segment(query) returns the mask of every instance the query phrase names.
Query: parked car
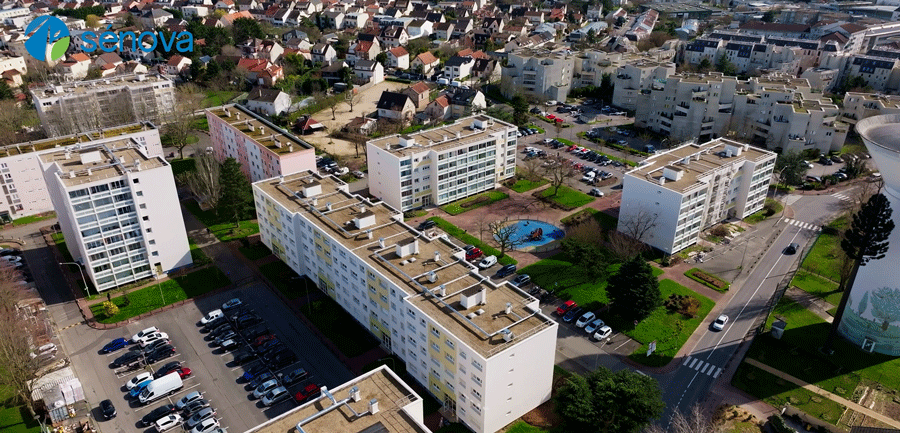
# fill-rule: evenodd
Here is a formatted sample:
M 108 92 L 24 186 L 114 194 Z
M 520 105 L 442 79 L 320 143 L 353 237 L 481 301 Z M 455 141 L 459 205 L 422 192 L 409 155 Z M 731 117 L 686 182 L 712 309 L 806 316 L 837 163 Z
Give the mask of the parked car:
M 236 337 L 237 335 L 236 331 L 232 330 L 230 330 L 218 336 L 217 336 L 213 342 L 216 346 L 221 346 L 223 342 L 227 341 Z
M 422 231 L 432 228 L 436 226 L 436 222 L 432 220 L 424 220 L 426 221 L 422 221 L 417 227 L 417 230 Z
M 202 325 L 205 325 L 216 318 L 224 316 L 224 314 L 222 310 L 221 309 L 216 309 L 206 314 L 200 321 Z
M 576 322 L 576 327 L 581 328 L 585 327 L 587 324 L 596 319 L 596 314 L 593 312 L 585 312 Z
M 156 408 L 142 417 L 141 424 L 146 427 L 152 425 L 156 421 L 163 417 L 176 411 L 175 405 L 171 404 L 166 404 Z
M 112 367 L 115 368 L 130 364 L 136 361 L 143 359 L 143 354 L 139 351 L 132 351 L 125 354 L 115 359 L 111 364 Z
M 200 398 L 185 405 L 183 409 L 183 414 L 186 419 L 191 417 L 203 409 L 211 406 L 208 401 L 204 399 Z
M 159 348 L 149 355 L 147 356 L 147 360 L 148 364 L 152 364 L 175 355 L 176 351 L 174 347 L 170 345 L 167 345 Z
M 150 354 L 158 348 L 170 343 L 169 339 L 158 339 L 153 342 L 148 344 L 141 348 L 141 351 L 146 354 Z
M 472 249 L 466 251 L 465 255 L 465 259 L 468 261 L 474 260 L 482 256 L 483 252 L 478 248 L 473 247 Z
M 363 171 L 356 170 L 352 172 L 353 176 L 359 179 L 365 178 L 365 173 L 361 172 Z
M 723 330 L 729 319 L 728 315 L 722 314 L 712 323 L 712 328 L 719 331 Z
M 164 376 L 176 370 L 181 367 L 181 361 L 171 361 L 162 366 L 163 367 L 158 368 L 154 376 L 155 378 L 159 378 Z
M 594 339 L 598 340 L 602 340 L 608 338 L 612 333 L 612 329 L 608 326 L 604 325 L 599 328 L 592 336 Z
M 269 362 L 272 369 L 276 371 L 297 362 L 297 357 L 293 352 L 287 351 L 288 352 L 281 353 L 275 356 L 269 358 Z
M 100 402 L 100 409 L 104 418 L 108 420 L 116 417 L 117 413 L 116 409 L 111 400 L 107 399 Z
M 268 327 L 262 326 L 257 326 L 257 327 L 245 329 L 240 330 L 239 332 L 244 338 L 248 340 L 252 340 L 262 335 L 271 333 Z
M 313 383 L 311 383 L 296 393 L 294 397 L 298 403 L 302 403 L 310 399 L 319 395 L 321 390 L 319 385 Z
M 117 351 L 125 347 L 129 344 L 129 340 L 122 338 L 117 338 L 106 344 L 101 350 L 102 353 L 109 353 Z
M 155 333 L 148 334 L 142 337 L 138 341 L 142 348 L 155 342 L 161 340 L 168 340 L 169 337 L 167 333 L 163 332 L 153 332 Z
M 833 165 L 833 161 L 830 159 L 824 156 L 820 158 L 819 163 L 823 165 L 828 166 Z
M 200 400 L 203 397 L 199 391 L 195 391 L 186 395 L 176 402 L 175 406 L 178 410 L 182 410 L 185 406 L 194 401 Z
M 604 321 L 601 319 L 597 318 L 592 321 L 586 325 L 584 327 L 585 332 L 589 334 L 593 334 L 596 330 L 605 325 Z
M 520 288 L 525 286 L 531 282 L 531 278 L 530 275 L 526 274 L 522 274 L 517 276 L 517 277 L 510 281 L 510 283 Z
M 271 379 L 261 384 L 253 390 L 252 395 L 253 399 L 259 399 L 273 389 L 277 388 L 279 385 L 277 379 Z
M 234 352 L 233 363 L 235 365 L 242 365 L 252 360 L 256 359 L 256 354 L 251 351 L 246 349 L 242 349 L 242 350 Z
M 242 305 L 242 301 L 238 298 L 234 298 L 224 303 L 221 308 L 223 312 L 227 312 L 236 308 Z
M 191 429 L 197 425 L 202 421 L 212 418 L 216 415 L 216 410 L 210 407 L 208 407 L 201 410 L 186 420 L 185 423 L 186 428 Z
M 234 339 L 229 339 L 227 340 L 222 342 L 221 346 L 220 346 L 223 350 L 228 351 L 230 351 L 236 349 L 242 345 L 243 343 L 240 342 L 240 340 Z
M 131 341 L 134 343 L 138 343 L 146 336 L 160 331 L 156 326 L 152 326 L 143 330 L 132 336 Z
M 211 417 L 200 422 L 193 428 L 188 433 L 212 433 L 219 429 L 219 421 L 216 419 Z
M 223 324 L 227 324 L 227 318 L 223 315 L 213 319 L 208 322 L 201 327 L 201 332 L 209 332 L 219 326 Z
M 496 273 L 497 278 L 501 278 L 514 274 L 517 269 L 516 265 L 512 264 L 508 264 L 510 265 L 505 265 L 499 269 Z
M 252 314 L 245 315 L 239 318 L 235 322 L 235 327 L 238 329 L 243 329 L 260 323 L 264 320 L 260 316 L 250 313 Z
M 555 100 L 549 100 L 544 104 L 548 106 L 553 106 L 557 105 L 557 101 Z
M 129 398 L 137 398 L 143 391 L 153 380 L 152 378 L 148 378 L 143 381 L 137 384 L 131 388 L 128 394 Z
M 566 314 L 568 311 L 573 309 L 577 307 L 579 305 L 572 300 L 568 300 L 558 307 L 556 311 L 556 314 L 561 316 Z
M 245 371 L 240 378 L 244 381 L 250 383 L 252 387 L 252 381 L 258 377 L 264 374 L 268 373 L 268 367 L 264 364 L 260 363 Z
M 838 163 L 843 163 L 844 161 L 840 156 L 836 155 L 835 155 L 831 157 L 831 159 L 832 161 Z
M 285 386 L 289 386 L 293 384 L 302 382 L 308 378 L 309 374 L 306 370 L 302 368 L 298 368 L 285 375 L 281 375 L 282 382 Z
M 265 382 L 274 378 L 274 374 L 267 370 L 262 372 L 253 378 L 249 383 L 251 389 L 255 389 L 261 384 Z
M 578 318 L 581 313 L 585 310 L 581 307 L 577 307 L 570 310 L 563 316 L 563 320 L 565 323 L 569 323 Z
M 600 189 L 595 187 L 590 190 L 589 195 L 598 197 L 602 197 L 605 195 L 604 194 Z
M 285 387 L 281 386 L 270 391 L 262 397 L 261 401 L 264 406 L 271 406 L 276 403 L 284 400 L 290 397 L 288 390 Z
M 192 373 L 191 369 L 186 367 L 182 367 L 172 371 L 168 374 L 173 374 L 177 373 L 182 379 L 189 377 Z
M 478 264 L 479 268 L 484 270 L 489 268 L 497 263 L 497 257 L 493 255 L 491 255 L 483 258 Z
M 273 340 L 277 340 L 277 337 L 273 334 L 266 334 L 258 337 L 252 340 L 251 344 L 253 347 L 257 347 L 269 341 Z
M 160 433 L 180 425 L 183 421 L 181 416 L 178 414 L 169 414 L 155 421 L 154 424 L 155 429 Z
M 145 381 L 152 380 L 154 375 L 148 372 L 144 372 L 137 375 L 130 380 L 126 382 L 125 386 L 127 390 L 131 390 L 137 386 L 141 383 Z

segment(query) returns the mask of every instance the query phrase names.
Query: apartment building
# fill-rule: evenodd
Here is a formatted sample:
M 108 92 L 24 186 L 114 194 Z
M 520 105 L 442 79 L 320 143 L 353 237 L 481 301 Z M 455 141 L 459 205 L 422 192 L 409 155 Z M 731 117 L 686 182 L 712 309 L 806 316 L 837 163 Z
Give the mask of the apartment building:
M 405 361 L 408 373 L 442 403 L 444 417 L 461 422 L 477 433 L 496 431 L 550 398 L 557 330 L 558 324 L 542 314 L 536 299 L 506 284 L 496 285 L 465 260 L 462 245 L 435 231 L 422 234 L 403 223 L 403 213 L 382 202 L 374 202 L 348 193 L 348 184 L 308 171 L 253 183 L 261 239 L 274 253 L 300 275 L 306 275 L 382 342 L 382 346 Z
M 45 132 L 48 136 L 55 137 L 109 128 L 132 123 L 148 121 L 158 125 L 164 122 L 175 106 L 175 91 L 173 82 L 160 75 L 132 74 L 97 80 L 72 82 L 31 89 L 33 101 Z
M 882 24 L 880 25 L 870 26 L 854 32 L 849 35 L 849 39 L 846 45 L 849 51 L 856 53 L 866 53 L 877 46 L 890 42 L 900 36 L 900 23 L 896 22 Z
M 218 160 L 223 161 L 229 157 L 234 158 L 241 164 L 241 169 L 251 182 L 285 174 L 315 169 L 315 151 L 313 146 L 271 123 L 267 120 L 246 108 L 239 105 L 229 105 L 205 110 L 213 149 Z
M 360 432 L 431 433 L 424 424 L 423 409 L 423 399 L 387 366 L 382 366 L 334 388 L 322 387 L 316 396 L 298 407 L 292 409 L 256 427 L 250 429 L 245 433 L 282 433 L 296 430 L 297 433 L 326 432 Z M 354 416 L 347 416 L 348 410 Z
M 192 260 L 171 166 L 160 156 L 150 156 L 144 146 L 131 139 L 121 139 L 97 144 L 71 146 L 40 155 L 40 162 L 53 206 L 57 213 L 60 227 L 72 257 L 83 266 L 84 273 L 99 291 L 111 290 L 119 286 L 150 277 L 157 277 L 192 264 Z
M 391 206 L 402 211 L 434 205 L 441 205 L 492 189 L 499 183 L 515 175 L 516 159 L 516 126 L 485 115 L 478 115 L 459 119 L 453 124 L 405 135 L 394 135 L 371 140 L 367 144 L 370 194 Z
M 776 74 L 744 81 L 717 73 L 703 75 L 681 74 L 668 77 L 664 84 L 652 84 L 649 93 L 642 94 L 635 114 L 635 124 L 678 140 L 685 140 L 697 137 L 702 141 L 731 134 L 735 137 L 772 149 L 795 150 L 800 151 L 812 148 L 827 152 L 839 150 L 843 145 L 849 126 L 839 120 L 840 108 L 828 99 L 813 91 L 806 80 Z
M 565 101 L 572 84 L 573 72 L 573 65 L 576 58 L 565 48 L 554 51 L 544 48 L 524 48 L 509 53 L 507 65 L 501 68 L 501 91 L 507 98 L 511 98 L 520 93 L 542 100 L 552 100 Z
M 848 123 L 853 124 L 860 120 L 877 115 L 896 114 L 900 113 L 900 96 L 868 93 L 846 92 L 843 103 L 841 116 L 841 120 Z
M 900 59 L 896 58 L 868 55 L 854 54 L 847 52 L 836 52 L 823 55 L 820 66 L 824 68 L 835 69 L 840 72 L 837 82 L 840 83 L 853 77 L 862 78 L 873 91 L 883 93 L 896 92 L 900 91 Z
M 624 174 L 618 230 L 628 233 L 628 226 L 642 220 L 656 223 L 643 241 L 669 254 L 675 253 L 697 242 L 701 231 L 728 218 L 741 219 L 763 208 L 776 158 L 775 153 L 723 138 L 719 138 L 702 144 L 689 142 L 670 150 L 652 155 L 639 167 Z
M 575 53 L 572 87 L 577 88 L 589 86 L 601 86 L 603 75 L 609 74 L 614 78 L 617 74 L 618 69 L 631 64 L 635 65 L 654 62 L 664 64 L 671 62 L 675 56 L 675 50 L 669 49 L 657 48 L 645 52 L 635 53 L 629 53 L 594 51 L 584 51 Z
M 10 145 L 0 148 L 0 185 L 2 185 L 5 204 L 0 207 L 0 221 L 7 221 L 54 210 L 40 165 L 39 155 L 50 152 L 58 151 L 60 147 L 82 144 L 88 146 L 114 140 L 133 140 L 146 148 L 147 154 L 151 157 L 162 155 L 163 151 L 158 130 L 152 123 L 134 124 L 85 133 Z
M 621 66 L 617 69 L 613 80 L 614 88 L 612 102 L 614 106 L 628 110 L 635 110 L 641 94 L 645 89 L 649 89 L 652 83 L 663 83 L 668 76 L 676 74 L 676 65 L 671 62 L 658 62 L 646 60 L 642 60 Z

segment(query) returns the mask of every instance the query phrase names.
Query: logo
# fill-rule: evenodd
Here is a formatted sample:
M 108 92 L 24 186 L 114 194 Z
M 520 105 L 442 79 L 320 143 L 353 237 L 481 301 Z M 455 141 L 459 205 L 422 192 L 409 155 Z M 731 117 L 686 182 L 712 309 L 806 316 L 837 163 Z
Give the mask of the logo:
M 62 20 L 54 16 L 39 16 L 32 21 L 27 27 L 25 33 L 31 35 L 25 43 L 26 50 L 35 58 L 42 61 L 50 60 L 55 61 L 64 55 L 70 44 L 70 34 L 68 29 Z

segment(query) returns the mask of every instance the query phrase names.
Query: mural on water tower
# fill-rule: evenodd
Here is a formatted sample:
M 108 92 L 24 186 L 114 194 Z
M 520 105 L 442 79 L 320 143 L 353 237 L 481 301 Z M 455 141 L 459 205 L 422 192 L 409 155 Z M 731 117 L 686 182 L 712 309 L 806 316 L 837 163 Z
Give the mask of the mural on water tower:
M 852 295 L 850 299 L 842 321 L 840 325 L 840 332 L 851 341 L 860 342 L 864 345 L 863 349 L 900 357 L 900 288 L 881 287 L 870 292 L 864 292 L 858 302 Z M 872 344 L 871 348 L 865 344 Z

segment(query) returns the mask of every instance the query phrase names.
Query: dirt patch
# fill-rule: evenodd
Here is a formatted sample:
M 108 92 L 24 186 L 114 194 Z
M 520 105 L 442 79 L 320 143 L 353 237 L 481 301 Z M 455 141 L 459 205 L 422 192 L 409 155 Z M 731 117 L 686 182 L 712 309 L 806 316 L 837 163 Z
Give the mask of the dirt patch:
M 738 406 L 730 405 L 722 405 L 716 411 L 713 418 L 715 422 L 720 423 L 723 427 L 722 431 L 746 433 L 759 433 L 763 432 L 760 421 L 753 415 Z

